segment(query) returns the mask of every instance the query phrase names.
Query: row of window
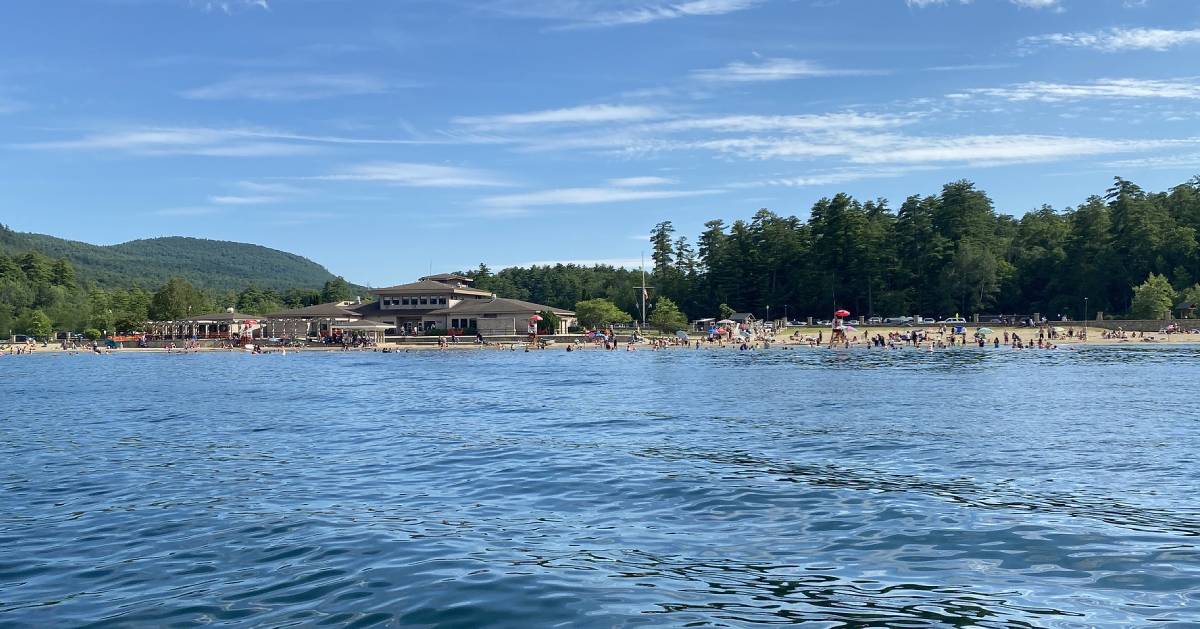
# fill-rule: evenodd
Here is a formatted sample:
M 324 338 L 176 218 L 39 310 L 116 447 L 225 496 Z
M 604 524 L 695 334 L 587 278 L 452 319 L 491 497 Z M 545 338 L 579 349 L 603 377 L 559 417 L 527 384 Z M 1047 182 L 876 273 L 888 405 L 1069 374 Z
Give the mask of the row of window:
M 447 297 L 423 296 L 417 297 L 383 297 L 380 304 L 384 307 L 401 306 L 430 305 L 447 305 Z
M 450 327 L 457 329 L 472 329 L 477 328 L 477 323 L 476 319 L 468 319 L 464 318 L 462 319 L 451 319 Z

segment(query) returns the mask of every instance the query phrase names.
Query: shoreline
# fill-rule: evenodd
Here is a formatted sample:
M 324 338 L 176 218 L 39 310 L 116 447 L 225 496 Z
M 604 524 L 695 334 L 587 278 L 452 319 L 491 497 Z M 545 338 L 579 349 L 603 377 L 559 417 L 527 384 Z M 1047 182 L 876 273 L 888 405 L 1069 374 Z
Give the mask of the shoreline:
M 622 343 L 614 350 L 605 350 L 602 344 L 557 342 L 542 349 L 536 349 L 523 342 L 507 342 L 482 345 L 472 342 L 440 346 L 433 344 L 382 344 L 371 347 L 310 346 L 301 348 L 265 347 L 261 353 L 275 355 L 302 353 L 373 353 L 522 351 L 539 352 L 565 352 L 570 345 L 573 351 L 629 351 L 629 345 Z M 761 351 L 765 349 L 846 350 L 876 350 L 880 351 L 911 350 L 929 351 L 928 341 L 915 345 L 897 340 L 895 348 L 873 346 L 866 339 L 881 334 L 904 333 L 912 328 L 865 328 L 852 337 L 849 347 L 828 347 L 828 328 L 787 328 L 775 339 L 760 337 L 747 342 L 751 351 Z M 1053 339 L 1054 348 L 1025 347 L 1022 351 L 1043 351 L 1070 350 L 1091 347 L 1142 347 L 1200 345 L 1200 334 L 1180 333 L 1165 334 L 1147 333 L 1144 337 L 1110 338 L 1094 335 L 1085 341 L 1077 338 Z M 635 351 L 663 351 L 674 350 L 697 351 L 715 350 L 740 351 L 741 342 L 729 341 L 711 344 L 701 339 L 699 348 L 695 346 L 696 337 L 687 344 L 656 345 L 645 341 L 632 345 Z M 174 354 L 219 353 L 248 354 L 251 350 L 208 347 L 187 350 L 177 349 L 128 347 L 113 349 L 101 348 L 100 354 Z M 57 343 L 46 346 L 36 345 L 33 351 L 17 354 L 8 344 L 0 345 L 0 358 L 36 354 L 96 354 L 88 347 L 62 349 Z M 991 340 L 982 347 L 972 343 L 936 348 L 932 351 L 973 349 L 990 351 L 1015 350 L 1004 342 L 997 348 Z M 1001 338 L 1004 332 L 1021 334 L 1022 338 L 1032 336 L 1036 343 L 1036 328 L 993 328 Z M 806 338 L 822 332 L 823 343 L 815 346 Z M 803 333 L 810 330 L 812 334 L 800 339 L 789 338 L 792 332 Z M 936 333 L 929 336 L 936 341 Z

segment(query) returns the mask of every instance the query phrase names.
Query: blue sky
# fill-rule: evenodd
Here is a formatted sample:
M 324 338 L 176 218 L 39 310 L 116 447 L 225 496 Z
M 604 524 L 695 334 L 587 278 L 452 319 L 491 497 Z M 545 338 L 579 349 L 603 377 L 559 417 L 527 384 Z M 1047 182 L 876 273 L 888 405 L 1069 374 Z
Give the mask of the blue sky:
M 1200 172 L 1200 3 L 1189 0 L 494 0 L 82 0 L 7 3 L 0 30 L 0 221 L 16 228 L 105 244 L 161 235 L 183 235 L 254 242 L 306 255 L 353 281 L 385 286 L 433 271 L 556 261 L 636 262 L 651 226 L 665 219 L 693 238 L 705 220 L 747 218 L 759 207 L 805 217 L 814 200 L 842 191 L 899 205 L 908 194 L 933 194 L 951 179 L 970 178 L 992 195 L 999 211 L 1019 215 L 1046 202 L 1061 210 L 1105 189 L 1117 173 L 1150 189 L 1164 189 Z

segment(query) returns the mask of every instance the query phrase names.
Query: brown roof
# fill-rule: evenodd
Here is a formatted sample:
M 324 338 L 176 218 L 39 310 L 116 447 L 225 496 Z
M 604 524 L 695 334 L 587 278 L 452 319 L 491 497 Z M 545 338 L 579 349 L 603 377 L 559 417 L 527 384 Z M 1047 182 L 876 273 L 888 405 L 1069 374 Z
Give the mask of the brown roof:
M 421 280 L 429 280 L 443 282 L 449 280 L 455 280 L 467 282 L 474 282 L 473 278 L 453 273 L 444 273 L 418 278 Z
M 258 320 L 264 318 L 262 315 L 249 315 L 233 312 L 220 312 L 186 317 L 177 321 L 190 322 L 224 321 L 235 322 L 249 320 Z
M 321 304 L 306 307 L 284 310 L 266 315 L 269 318 L 294 317 L 301 318 L 308 317 L 317 318 L 324 317 L 347 318 L 359 318 L 360 314 L 348 308 L 338 305 L 338 301 L 329 303 Z
M 520 300 L 501 298 L 490 300 L 466 300 L 452 307 L 436 310 L 428 314 L 437 315 L 482 314 L 487 313 L 507 314 L 512 313 L 520 314 L 538 312 L 547 310 L 562 315 L 574 316 L 575 312 L 567 310 Z
M 490 295 L 491 293 L 477 289 L 457 287 L 440 282 L 426 279 L 417 282 L 376 289 L 370 291 L 376 295 L 401 293 L 427 293 L 431 292 L 455 294 L 480 295 Z

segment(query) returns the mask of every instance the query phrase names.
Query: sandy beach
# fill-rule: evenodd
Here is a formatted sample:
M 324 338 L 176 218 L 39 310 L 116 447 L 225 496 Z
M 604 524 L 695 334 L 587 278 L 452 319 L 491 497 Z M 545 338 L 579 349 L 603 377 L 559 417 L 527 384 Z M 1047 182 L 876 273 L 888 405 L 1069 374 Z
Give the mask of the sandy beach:
M 385 343 L 372 347 L 352 347 L 346 350 L 339 346 L 312 345 L 304 348 L 263 347 L 263 353 L 274 354 L 368 352 L 401 353 L 439 351 L 525 351 L 527 343 L 499 342 L 482 345 L 472 342 L 460 342 L 440 347 L 434 343 L 408 344 Z M 1067 328 L 1076 334 L 1049 340 L 1057 348 L 1092 346 L 1132 346 L 1200 344 L 1200 333 L 1129 333 L 1124 337 L 1115 336 L 1105 337 L 1106 330 L 1089 327 L 1087 340 L 1079 338 L 1080 328 Z M 771 335 L 759 335 L 746 345 L 753 350 L 783 347 L 828 350 L 829 327 L 790 327 Z M 648 340 L 632 345 L 636 351 L 694 350 L 698 340 L 700 350 L 740 350 L 741 340 L 708 343 L 702 336 L 692 335 L 687 344 L 677 343 L 673 336 L 651 336 Z M 989 326 L 993 331 L 983 349 L 973 342 L 974 327 L 967 327 L 967 345 L 956 344 L 953 349 L 1003 350 L 1012 349 L 1004 341 L 1005 335 L 1019 335 L 1026 344 L 1032 340 L 1036 350 L 1038 328 Z M 850 333 L 850 349 L 888 349 L 871 346 L 869 339 L 877 335 L 886 337 L 907 335 L 913 328 L 889 326 L 863 326 Z M 193 350 L 127 347 L 110 350 L 102 347 L 100 353 L 144 353 L 155 354 L 212 353 L 246 353 L 250 351 L 242 348 L 201 348 Z M 603 344 L 592 342 L 575 343 L 553 339 L 544 349 L 530 351 L 565 351 L 569 345 L 575 351 L 604 351 Z M 32 351 L 36 354 L 95 354 L 88 346 L 64 350 L 58 344 L 38 345 Z M 949 333 L 939 337 L 939 328 L 925 327 L 931 341 L 945 340 L 948 344 Z M 0 345 L 0 357 L 16 357 L 15 346 Z M 914 346 L 897 340 L 897 350 Z M 823 343 L 814 346 L 812 341 L 819 333 Z M 630 345 L 621 342 L 617 349 L 626 352 Z M 1000 347 L 996 348 L 992 339 L 1001 339 Z M 928 350 L 928 340 L 918 347 Z M 952 349 L 948 346 L 937 349 Z

